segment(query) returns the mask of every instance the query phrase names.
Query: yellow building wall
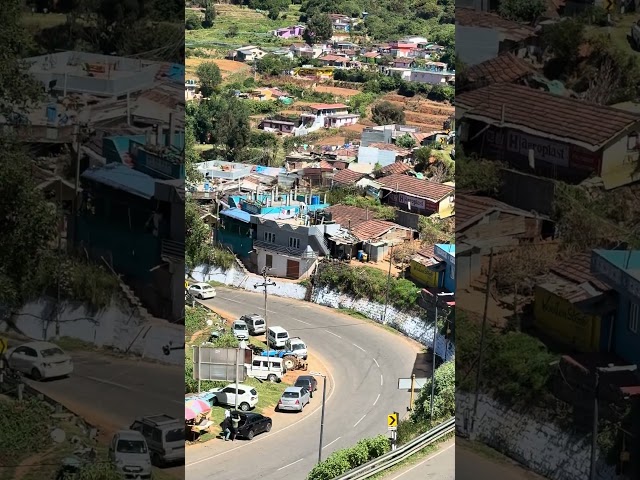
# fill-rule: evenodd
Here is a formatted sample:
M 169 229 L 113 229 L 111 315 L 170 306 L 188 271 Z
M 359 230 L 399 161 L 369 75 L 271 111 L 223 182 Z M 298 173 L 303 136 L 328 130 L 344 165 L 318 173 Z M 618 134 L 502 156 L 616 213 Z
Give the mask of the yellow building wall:
M 437 287 L 438 279 L 438 273 L 430 270 L 423 265 L 413 260 L 410 263 L 410 274 L 414 279 L 423 284 L 430 287 Z
M 455 198 L 453 203 L 451 202 L 448 196 L 439 203 L 439 207 L 438 212 L 441 218 L 447 218 L 453 215 L 454 211 L 454 206 Z
M 534 324 L 540 331 L 565 344 L 570 345 L 582 352 L 594 352 L 599 350 L 601 321 L 598 316 L 585 314 L 566 300 L 537 285 L 535 292 L 534 314 L 535 318 Z

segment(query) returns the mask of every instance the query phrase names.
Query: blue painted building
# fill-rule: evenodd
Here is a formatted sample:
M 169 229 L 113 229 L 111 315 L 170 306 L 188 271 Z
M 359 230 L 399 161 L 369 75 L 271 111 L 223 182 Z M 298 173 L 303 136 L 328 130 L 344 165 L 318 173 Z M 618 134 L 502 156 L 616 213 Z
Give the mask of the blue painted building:
M 253 235 L 252 230 L 251 215 L 239 208 L 234 207 L 220 211 L 221 219 L 221 225 L 217 232 L 217 241 L 230 248 L 237 255 L 241 257 L 248 257 L 253 249 Z
M 610 250 L 593 250 L 591 260 L 591 272 L 599 279 L 618 292 L 618 301 L 617 310 L 613 324 L 612 341 L 612 352 L 616 354 L 625 360 L 634 364 L 640 364 L 640 251 Z
M 434 247 L 434 256 L 444 263 L 444 268 L 440 275 L 439 286 L 451 292 L 455 292 L 456 288 L 455 269 L 455 244 L 436 244 Z

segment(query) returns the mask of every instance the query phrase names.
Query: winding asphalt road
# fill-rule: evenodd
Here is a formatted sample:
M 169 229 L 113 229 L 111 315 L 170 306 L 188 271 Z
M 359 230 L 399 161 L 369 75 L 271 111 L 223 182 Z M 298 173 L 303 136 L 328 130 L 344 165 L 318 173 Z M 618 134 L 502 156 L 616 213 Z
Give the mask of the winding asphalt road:
M 355 444 L 360 439 L 387 433 L 386 415 L 395 411 L 405 414 L 409 401 L 409 393 L 397 389 L 397 377 L 410 377 L 419 348 L 416 343 L 381 327 L 314 304 L 269 296 L 268 324 L 282 326 L 293 336 L 300 336 L 327 367 L 333 389 L 327 395 L 325 420 L 323 458 L 335 451 Z M 301 420 L 280 430 L 278 424 L 290 413 L 276 413 L 273 418 L 274 428 L 271 433 L 260 435 L 250 442 L 241 442 L 222 452 L 216 446 L 208 449 L 187 449 L 186 478 L 204 479 L 209 478 L 242 480 L 273 479 L 303 480 L 318 460 L 320 413 L 318 409 L 311 413 L 301 416 Z M 263 314 L 263 296 L 256 293 L 217 287 L 217 298 L 203 302 L 214 310 L 218 309 L 237 318 L 244 314 L 253 313 Z M 314 396 L 313 402 L 319 402 L 321 396 Z

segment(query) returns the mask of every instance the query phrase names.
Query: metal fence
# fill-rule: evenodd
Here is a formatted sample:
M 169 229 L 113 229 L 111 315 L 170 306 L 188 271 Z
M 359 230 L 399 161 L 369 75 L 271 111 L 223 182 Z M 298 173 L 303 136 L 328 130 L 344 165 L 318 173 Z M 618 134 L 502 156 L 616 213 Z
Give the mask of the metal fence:
M 434 442 L 455 431 L 455 417 L 453 417 L 394 451 L 389 452 L 357 468 L 352 470 L 341 476 L 334 480 L 359 480 L 369 478 L 401 462 Z

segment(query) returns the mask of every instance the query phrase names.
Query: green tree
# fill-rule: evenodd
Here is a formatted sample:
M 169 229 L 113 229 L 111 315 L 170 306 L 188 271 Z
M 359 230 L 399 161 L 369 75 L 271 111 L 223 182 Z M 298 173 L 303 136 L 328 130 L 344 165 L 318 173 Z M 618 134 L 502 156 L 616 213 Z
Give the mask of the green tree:
M 578 19 L 568 19 L 557 24 L 551 25 L 545 31 L 542 38 L 544 46 L 552 52 L 554 56 L 553 61 L 562 67 L 564 71 L 574 67 L 578 59 L 580 46 L 582 45 L 584 38 L 584 25 Z
M 304 40 L 310 45 L 311 45 L 327 41 L 333 36 L 333 28 L 331 20 L 327 14 L 317 14 L 310 18 L 303 35 Z
M 294 66 L 291 60 L 285 57 L 271 54 L 267 54 L 261 59 L 257 60 L 256 65 L 256 69 L 258 73 L 266 75 L 271 75 L 275 76 L 280 75 L 285 71 L 289 70 Z
M 191 200 L 187 200 L 185 206 L 185 260 L 186 264 L 190 269 L 206 263 L 210 256 L 211 240 L 211 229 L 201 218 L 200 212 L 196 203 Z
M 216 11 L 215 6 L 212 0 L 207 0 L 206 3 L 204 20 L 202 24 L 204 28 L 210 28 L 213 26 L 216 15 Z
M 423 386 L 416 400 L 414 410 L 412 413 L 412 421 L 419 423 L 429 423 L 434 420 L 446 419 L 455 415 L 455 362 L 453 359 L 441 365 L 435 372 L 434 399 L 433 420 L 430 411 L 431 397 L 431 379 Z
M 199 16 L 196 12 L 187 12 L 185 16 L 185 30 L 197 30 L 203 27 L 202 22 Z
M 250 144 L 250 130 L 249 112 L 245 103 L 241 100 L 235 97 L 231 97 L 225 99 L 219 103 L 219 109 L 215 114 L 214 126 L 215 134 L 214 136 L 216 143 L 224 148 L 227 158 L 231 160 Z
M 209 97 L 219 89 L 222 82 L 222 76 L 219 67 L 213 62 L 203 62 L 196 68 L 196 74 L 199 80 L 200 91 L 204 97 Z
M 377 104 L 372 107 L 372 119 L 377 125 L 400 124 L 404 124 L 405 120 L 405 115 L 402 107 L 393 104 L 387 101 L 384 101 Z
M 232 38 L 233 37 L 237 36 L 239 32 L 239 28 L 237 24 L 234 24 L 230 25 L 227 32 L 227 36 Z
M 396 144 L 402 148 L 411 149 L 416 145 L 415 139 L 411 136 L 406 133 L 400 137 L 396 140 Z
M 547 8 L 545 0 L 501 0 L 498 11 L 501 16 L 510 20 L 525 22 L 533 22 L 544 13 Z

